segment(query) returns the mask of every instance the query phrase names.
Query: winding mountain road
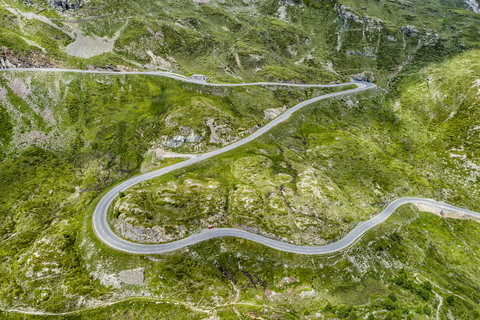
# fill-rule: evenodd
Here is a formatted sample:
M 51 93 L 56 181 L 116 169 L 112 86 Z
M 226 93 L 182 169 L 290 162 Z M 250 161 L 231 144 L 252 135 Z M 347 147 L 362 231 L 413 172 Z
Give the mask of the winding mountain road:
M 359 240 L 366 232 L 384 221 L 400 206 L 411 203 L 424 206 L 445 213 L 454 213 L 461 216 L 474 218 L 480 222 L 480 213 L 457 207 L 430 199 L 408 197 L 395 200 L 385 207 L 381 213 L 369 220 L 360 223 L 343 238 L 339 241 L 322 246 L 298 246 L 278 241 L 242 230 L 229 228 L 221 228 L 207 229 L 180 240 L 163 244 L 145 244 L 135 243 L 122 239 L 112 231 L 107 220 L 108 209 L 119 193 L 139 183 L 191 165 L 224 153 L 243 145 L 263 135 L 275 126 L 288 120 L 293 113 L 306 106 L 318 101 L 329 98 L 358 92 L 375 88 L 375 84 L 363 82 L 357 82 L 334 85 L 311 85 L 263 82 L 240 84 L 216 84 L 190 79 L 177 74 L 162 72 L 119 72 L 60 69 L 5 69 L 0 72 L 11 71 L 34 72 L 66 72 L 100 74 L 139 74 L 165 77 L 181 81 L 209 86 L 231 87 L 256 85 L 302 87 L 337 87 L 355 84 L 357 88 L 340 92 L 331 93 L 304 101 L 291 108 L 249 136 L 225 147 L 173 165 L 140 175 L 134 177 L 114 187 L 106 193 L 98 203 L 93 212 L 92 221 L 93 230 L 98 238 L 107 245 L 120 251 L 135 254 L 159 254 L 173 251 L 214 238 L 231 236 L 242 238 L 259 243 L 278 250 L 300 254 L 316 255 L 336 252 L 345 249 Z
M 224 228 L 206 229 L 201 232 L 180 240 L 163 244 L 142 244 L 130 242 L 118 237 L 109 227 L 106 218 L 106 211 L 111 201 L 106 201 L 100 208 L 96 205 L 99 210 L 97 215 L 94 214 L 93 223 L 95 232 L 100 239 L 108 245 L 118 250 L 130 253 L 141 254 L 153 254 L 164 253 L 172 251 L 214 238 L 231 236 L 242 238 L 262 244 L 277 250 L 300 254 L 315 255 L 333 253 L 347 248 L 358 241 L 366 232 L 386 220 L 399 207 L 405 204 L 421 204 L 430 208 L 434 208 L 445 213 L 449 212 L 453 212 L 480 219 L 480 213 L 460 208 L 441 202 L 429 199 L 408 197 L 395 200 L 388 205 L 382 212 L 370 220 L 360 223 L 344 237 L 340 240 L 336 242 L 321 246 L 298 246 L 278 241 L 242 230 L 230 228 Z M 112 194 L 112 201 L 116 197 L 117 194 Z

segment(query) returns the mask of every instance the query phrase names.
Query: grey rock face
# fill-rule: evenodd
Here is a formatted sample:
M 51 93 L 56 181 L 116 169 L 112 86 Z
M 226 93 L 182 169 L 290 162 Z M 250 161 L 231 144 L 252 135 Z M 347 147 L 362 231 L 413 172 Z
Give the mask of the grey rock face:
M 5 62 L 5 63 L 8 69 L 9 68 L 16 68 L 14 67 L 16 66 L 11 63 L 10 62 L 7 58 Z
M 413 26 L 402 26 L 401 29 L 401 31 L 410 36 L 414 37 L 418 36 L 417 35 L 418 30 Z
M 0 69 L 27 68 L 51 68 L 60 67 L 63 65 L 59 62 L 50 57 L 48 57 L 43 53 L 33 50 L 26 56 L 22 56 L 17 54 L 12 50 L 4 46 L 0 46 Z
M 350 20 L 352 20 L 356 22 L 361 22 L 361 18 L 360 20 L 359 17 L 352 13 L 347 11 L 347 8 L 343 5 L 337 6 L 339 5 L 335 5 L 336 8 L 339 12 L 340 17 L 345 23 Z
M 367 29 L 377 30 L 378 31 L 383 30 L 384 26 L 383 27 L 383 22 L 381 19 L 368 17 L 369 16 L 365 16 L 364 19 Z
M 47 5 L 58 11 L 74 10 L 77 9 L 81 8 L 83 4 L 81 0 L 47 0 Z
M 370 71 L 364 71 L 364 72 L 356 74 L 351 75 L 350 78 L 350 79 L 354 81 L 373 82 L 375 81 L 375 75 Z
M 185 143 L 194 143 L 202 141 L 204 137 L 195 133 L 194 131 L 190 129 L 191 130 L 188 136 L 184 133 L 186 135 L 181 135 L 183 134 L 173 136 L 173 138 L 168 140 L 165 144 L 166 147 L 173 148 L 177 148 L 181 146 Z
M 161 243 L 171 241 L 180 238 L 184 237 L 186 234 L 186 230 L 184 226 L 180 226 L 176 227 L 176 231 L 174 235 L 170 234 L 166 234 L 164 228 L 159 226 L 154 226 L 151 228 L 146 228 L 142 226 L 135 226 L 128 222 L 123 219 L 117 219 L 114 227 L 116 232 L 123 236 L 125 238 L 131 240 L 135 242 L 144 243 Z
M 166 146 L 170 148 L 177 148 L 181 146 L 185 141 L 186 139 L 185 137 L 181 135 L 176 135 L 178 136 L 175 136 L 171 139 L 167 141 Z
M 3 69 L 9 69 L 16 68 L 16 66 L 14 65 L 7 59 L 0 58 L 0 62 L 2 70 Z
M 471 10 L 477 13 L 480 13 L 480 5 L 474 0 L 465 0 L 466 4 L 470 7 Z
M 236 141 L 238 138 L 233 130 L 226 124 L 221 125 L 217 125 L 216 121 L 214 119 L 210 118 L 208 118 L 206 123 L 210 130 L 210 141 L 208 142 L 216 144 L 220 143 L 223 145 L 225 145 L 232 141 Z
M 119 278 L 123 283 L 133 285 L 143 284 L 144 280 L 144 268 L 137 268 L 137 269 L 121 271 L 119 275 Z
M 185 139 L 185 142 L 189 143 L 193 143 L 202 141 L 203 140 L 203 136 L 199 135 L 196 134 L 192 131 L 189 136 L 188 135 Z

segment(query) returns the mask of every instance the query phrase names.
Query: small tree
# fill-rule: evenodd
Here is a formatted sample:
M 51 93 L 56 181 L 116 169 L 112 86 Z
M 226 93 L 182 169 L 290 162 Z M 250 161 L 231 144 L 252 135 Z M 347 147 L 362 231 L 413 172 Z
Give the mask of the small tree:
M 455 304 L 455 297 L 453 295 L 449 295 L 445 300 L 446 304 L 449 306 L 454 306 Z
M 431 315 L 432 311 L 430 306 L 426 304 L 423 309 L 423 313 L 426 315 Z
M 332 311 L 332 306 L 330 302 L 328 302 L 324 309 L 324 311 L 329 311 L 327 312 Z
M 389 299 L 394 302 L 397 301 L 397 296 L 395 292 L 390 292 L 388 296 Z

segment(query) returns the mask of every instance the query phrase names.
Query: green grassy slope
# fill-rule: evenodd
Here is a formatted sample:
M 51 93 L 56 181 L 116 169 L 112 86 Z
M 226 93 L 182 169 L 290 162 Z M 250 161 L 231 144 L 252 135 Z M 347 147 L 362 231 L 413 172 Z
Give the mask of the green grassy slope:
M 478 47 L 477 36 L 478 15 L 467 11 L 464 1 L 414 1 L 410 2 L 384 1 L 334 1 L 282 2 L 266 0 L 247 4 L 242 1 L 183 1 L 143 2 L 120 1 L 115 3 L 90 1 L 80 9 L 69 12 L 66 16 L 49 9 L 33 17 L 25 14 L 35 12 L 45 7 L 45 2 L 39 1 L 32 7 L 13 0 L 5 0 L 2 5 L 2 44 L 25 56 L 32 50 L 40 51 L 44 48 L 46 55 L 76 67 L 120 65 L 142 69 L 175 70 L 188 73 L 203 73 L 220 80 L 233 81 L 237 78 L 250 79 L 271 79 L 305 81 L 328 81 L 346 78 L 352 74 L 364 71 L 372 71 L 380 81 L 385 81 L 412 54 L 419 43 L 428 54 L 421 55 L 427 61 L 433 62 L 464 50 Z M 73 42 L 80 31 L 86 36 L 97 36 L 115 40 L 112 51 L 86 59 L 66 55 L 64 48 Z M 48 24 L 46 18 L 57 20 Z M 401 27 L 413 27 L 404 32 Z
M 208 142 L 211 134 L 206 123 L 210 118 L 230 129 L 232 138 L 239 138 L 238 132 L 246 132 L 240 126 L 247 128 L 265 123 L 264 109 L 293 105 L 307 95 L 321 94 L 324 90 L 310 90 L 254 87 L 250 88 L 206 88 L 150 76 L 119 76 L 59 74 L 3 73 L 0 80 L 2 120 L 2 136 L 0 180 L 1 207 L 0 286 L 2 306 L 27 306 L 54 311 L 82 308 L 109 292 L 86 265 L 78 248 L 78 234 L 83 229 L 82 222 L 85 217 L 85 210 L 106 186 L 137 173 L 146 162 L 154 166 L 168 165 L 172 160 L 151 159 L 150 153 L 162 145 L 162 136 L 169 137 L 178 134 L 179 126 L 188 127 L 205 136 L 205 141 L 195 144 L 199 151 L 215 148 L 222 144 Z M 240 101 L 251 102 L 244 106 Z
M 4 309 L 30 307 L 51 312 L 75 310 L 132 297 L 149 297 L 159 302 L 165 301 L 185 303 L 187 307 L 177 311 L 180 318 L 187 318 L 192 311 L 199 319 L 215 314 L 222 318 L 234 315 L 232 304 L 240 314 L 279 314 L 286 318 L 320 314 L 330 318 L 364 316 L 375 312 L 375 318 L 402 318 L 425 319 L 430 314 L 435 314 L 441 298 L 440 317 L 446 317 L 450 312 L 457 318 L 474 319 L 478 313 L 475 305 L 478 280 L 474 271 L 477 265 L 476 222 L 445 220 L 406 207 L 402 213 L 368 235 L 353 249 L 332 257 L 305 257 L 281 253 L 238 239 L 213 240 L 176 253 L 151 258 L 117 253 L 95 240 L 90 225 L 90 215 L 104 185 L 122 176 L 116 166 L 94 169 L 80 157 L 77 164 L 63 154 L 37 148 L 19 153 L 15 159 L 5 158 L 2 164 L 2 193 L 9 202 L 1 208 L 6 219 L 2 225 L 1 299 Z M 317 228 L 325 228 L 333 239 L 356 220 L 372 212 L 376 202 L 414 192 L 418 195 L 438 197 L 475 209 L 478 205 L 473 169 L 465 167 L 469 174 L 459 171 L 456 180 L 447 179 L 443 172 L 460 169 L 475 162 L 474 135 L 442 140 L 458 150 L 462 144 L 465 157 L 450 156 L 451 150 L 433 142 L 454 132 L 470 132 L 475 129 L 475 118 L 462 117 L 463 112 L 474 112 L 477 99 L 478 52 L 469 52 L 447 63 L 425 70 L 429 76 L 429 84 L 423 73 L 401 76 L 381 109 L 378 94 L 367 93 L 310 107 L 273 135 L 277 142 L 267 137 L 241 151 L 215 160 L 215 166 L 241 169 L 247 164 L 269 157 L 275 165 L 268 170 L 256 171 L 255 167 L 236 178 L 233 171 L 220 170 L 215 173 L 199 166 L 180 179 L 173 177 L 170 182 L 181 185 L 188 177 L 202 183 L 210 179 L 230 189 L 230 182 L 244 184 L 262 197 L 263 192 L 275 192 L 283 173 L 291 175 L 296 183 L 286 182 L 284 191 L 291 189 L 301 205 L 301 192 L 293 189 L 309 170 L 315 173 L 315 182 L 305 186 L 338 190 L 333 201 L 343 201 L 342 197 L 365 203 L 367 207 L 355 206 L 325 214 L 325 223 L 317 223 Z M 118 281 L 119 271 L 145 267 L 146 284 L 141 286 L 125 285 Z M 104 313 L 113 311 L 118 318 L 134 302 L 123 302 L 113 306 L 80 313 L 86 318 L 103 317 Z M 267 211 L 251 218 L 255 225 L 267 229 L 280 214 Z M 147 316 L 156 309 L 150 302 L 139 299 L 133 304 Z M 450 99 L 444 103 L 456 106 L 457 113 L 441 113 L 446 104 L 426 104 L 434 98 Z M 310 208 L 315 215 L 327 201 L 313 193 L 306 199 L 319 205 Z M 443 125 L 431 120 L 419 106 L 430 106 Z M 112 178 L 108 181 L 97 174 L 86 175 L 89 169 Z M 287 222 L 280 227 L 296 229 L 297 225 Z M 425 90 L 424 94 L 412 96 L 411 90 Z M 430 134 L 440 138 L 424 141 Z M 333 213 L 343 214 L 343 220 L 336 218 Z M 84 183 L 94 178 L 89 189 Z M 245 215 L 237 215 L 236 220 L 245 219 Z M 117 109 L 111 109 L 107 121 Z M 227 217 L 234 220 L 234 212 Z
M 105 3 L 93 1 L 66 15 L 48 10 L 38 14 L 51 19 L 69 20 L 107 14 L 105 18 L 78 23 L 48 22 L 19 17 L 21 12 L 38 12 L 45 4 L 34 7 L 13 0 L 0 2 L 0 44 L 13 50 L 18 57 L 29 60 L 43 46 L 45 58 L 76 68 L 107 65 L 151 69 L 167 67 L 189 74 L 199 72 L 219 81 L 276 80 L 322 82 L 347 79 L 350 74 L 371 70 L 381 89 L 312 106 L 293 117 L 289 123 L 247 147 L 195 167 L 179 178 L 181 173 L 152 181 L 128 191 L 122 201 L 145 211 L 113 211 L 135 219 L 135 224 L 147 226 L 164 223 L 172 230 L 183 224 L 189 232 L 207 224 L 248 227 L 298 243 L 321 243 L 335 239 L 394 197 L 412 195 L 437 198 L 478 210 L 478 93 L 479 87 L 478 16 L 466 10 L 461 1 L 338 1 L 348 7 L 343 11 L 332 3 L 311 2 L 307 4 L 264 1 L 249 4 L 241 1 L 204 4 L 190 1 Z M 265 124 L 264 110 L 293 104 L 321 91 L 275 90 L 270 88 L 212 89 L 152 77 L 11 73 L 0 76 L 0 309 L 0 319 L 37 318 L 9 311 L 13 309 L 74 313 L 40 318 L 126 319 L 131 318 L 302 318 L 432 319 L 478 319 L 478 222 L 447 220 L 407 207 L 350 249 L 335 256 L 309 257 L 282 253 L 239 239 L 217 239 L 167 255 L 146 257 L 117 253 L 97 241 L 90 228 L 91 211 L 105 189 L 136 173 L 179 160 L 156 160 L 155 150 L 188 127 L 205 137 L 199 144 L 184 144 L 174 152 L 202 152 L 222 145 L 211 141 L 209 119 L 226 128 L 219 136 L 227 142 L 240 137 L 257 124 Z M 112 37 L 121 29 L 112 52 L 88 59 L 69 57 L 63 48 L 74 41 L 66 34 L 81 30 L 84 34 Z M 145 284 L 130 286 L 119 281 L 120 271 L 145 267 Z M 416 26 L 416 35 L 402 32 L 401 26 Z
M 323 94 L 331 89 L 311 89 L 276 87 L 217 88 L 178 82 L 160 77 L 142 76 L 88 75 L 68 73 L 21 73 L 4 73 L 0 75 L 2 97 L 1 120 L 3 157 L 17 155 L 30 147 L 35 146 L 76 157 L 79 153 L 96 157 L 106 156 L 107 149 L 110 157 L 120 155 L 119 160 L 127 172 L 136 169 L 142 160 L 142 154 L 152 147 L 165 145 L 165 141 L 190 130 L 203 137 L 202 143 L 196 145 L 197 150 L 189 150 L 188 143 L 178 150 L 203 151 L 240 138 L 258 125 L 266 123 L 264 110 L 289 107 L 311 96 Z M 213 133 L 217 135 L 217 139 L 212 138 Z M 209 121 L 216 125 L 208 125 Z

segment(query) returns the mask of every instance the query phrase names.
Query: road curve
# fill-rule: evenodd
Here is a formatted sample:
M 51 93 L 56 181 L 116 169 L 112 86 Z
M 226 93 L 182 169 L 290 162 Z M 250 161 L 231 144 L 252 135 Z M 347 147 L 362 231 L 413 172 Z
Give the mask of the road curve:
M 395 200 L 388 205 L 382 212 L 370 220 L 360 223 L 344 237 L 336 242 L 321 246 L 298 246 L 278 241 L 245 231 L 240 229 L 224 228 L 205 229 L 201 232 L 180 240 L 169 243 L 161 244 L 147 244 L 133 243 L 120 238 L 111 231 L 105 219 L 105 228 L 99 220 L 93 223 L 95 231 L 101 240 L 111 247 L 118 250 L 135 254 L 158 254 L 173 251 L 214 238 L 231 236 L 245 239 L 262 244 L 277 250 L 299 254 L 313 255 L 317 255 L 337 252 L 347 248 L 355 243 L 369 230 L 386 220 L 399 207 L 405 204 L 420 204 L 445 212 L 443 213 L 453 212 L 480 219 L 480 213 L 464 209 L 430 199 L 408 197 Z M 94 217 L 94 221 L 98 218 L 102 220 L 106 215 Z M 102 206 L 100 212 L 108 208 Z
M 222 148 L 176 164 L 137 176 L 125 181 L 111 189 L 104 195 L 95 208 L 92 217 L 92 223 L 95 234 L 101 241 L 113 248 L 125 252 L 139 254 L 150 254 L 170 252 L 188 246 L 213 238 L 229 236 L 239 237 L 258 242 L 276 249 L 292 252 L 303 253 L 308 253 L 307 247 L 296 247 L 238 229 L 226 228 L 211 229 L 171 243 L 150 245 L 130 242 L 121 238 L 112 231 L 108 222 L 107 215 L 108 209 L 119 193 L 126 190 L 136 184 L 194 164 L 215 156 L 222 154 L 245 144 L 259 137 L 267 132 L 277 125 L 288 120 L 293 113 L 306 106 L 318 101 L 329 98 L 370 89 L 376 86 L 370 83 L 357 82 L 338 85 L 327 85 L 331 87 L 354 84 L 358 87 L 357 88 L 345 91 L 332 93 L 313 98 L 302 102 L 289 109 L 285 112 L 249 136 L 243 139 Z M 294 85 L 279 83 L 256 83 L 251 85 L 272 85 L 295 86 L 305 86 L 303 85 Z M 306 85 L 310 87 L 325 87 L 325 85 Z M 218 86 L 238 86 L 236 85 L 224 85 L 222 84 Z M 174 78 L 178 80 L 185 81 L 181 78 Z M 191 82 L 189 78 L 187 81 Z
M 314 255 L 332 253 L 345 249 L 359 240 L 366 232 L 384 221 L 399 207 L 405 204 L 421 204 L 445 213 L 453 212 L 480 220 L 480 213 L 457 207 L 441 202 L 430 199 L 408 197 L 395 200 L 385 207 L 381 213 L 369 220 L 360 223 L 344 237 L 336 242 L 321 246 L 298 246 L 278 241 L 238 229 L 226 228 L 207 229 L 183 239 L 165 244 L 145 244 L 135 243 L 122 239 L 113 232 L 108 224 L 107 217 L 108 208 L 120 192 L 124 191 L 136 184 L 194 164 L 229 151 L 245 144 L 264 134 L 275 126 L 289 119 L 293 113 L 304 107 L 320 100 L 375 88 L 374 84 L 363 82 L 358 82 L 335 85 L 310 85 L 264 82 L 241 84 L 216 84 L 190 79 L 177 74 L 162 72 L 116 72 L 61 69 L 43 69 L 9 69 L 0 71 L 55 72 L 66 72 L 100 74 L 136 74 L 160 76 L 186 82 L 199 84 L 207 86 L 233 87 L 240 86 L 267 85 L 299 87 L 336 87 L 355 84 L 357 88 L 345 91 L 328 94 L 304 101 L 291 108 L 272 121 L 249 136 L 232 144 L 222 148 L 179 163 L 134 177 L 116 186 L 107 192 L 98 203 L 94 210 L 92 217 L 92 224 L 94 232 L 99 239 L 109 246 L 120 251 L 135 254 L 159 254 L 173 251 L 214 238 L 231 236 L 242 238 L 259 243 L 278 250 L 292 253 Z

